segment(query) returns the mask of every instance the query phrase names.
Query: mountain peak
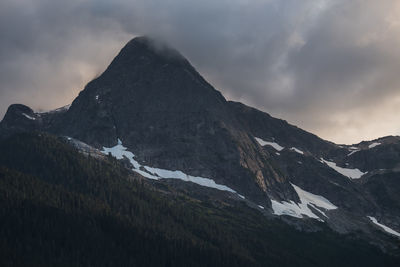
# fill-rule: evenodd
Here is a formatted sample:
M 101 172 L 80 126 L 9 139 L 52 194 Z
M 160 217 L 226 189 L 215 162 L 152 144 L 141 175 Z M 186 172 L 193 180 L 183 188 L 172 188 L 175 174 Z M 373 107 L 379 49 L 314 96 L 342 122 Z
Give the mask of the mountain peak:
M 138 46 L 143 46 L 141 47 L 154 51 L 152 52 L 157 52 L 165 50 L 167 50 L 173 51 L 178 54 L 180 53 L 177 51 L 165 42 L 159 39 L 154 38 L 146 36 L 137 36 L 139 37 L 135 37 L 128 42 L 125 47 Z
M 144 57 L 155 58 L 171 63 L 176 63 L 190 65 L 188 61 L 175 49 L 165 42 L 158 39 L 145 36 L 140 36 L 132 39 L 124 46 L 119 54 L 116 59 L 127 58 L 137 58 L 139 55 L 142 60 Z
M 172 126 L 170 119 L 177 123 L 189 118 L 191 114 L 213 114 L 218 118 L 227 116 L 226 101 L 222 94 L 212 87 L 179 52 L 162 42 L 148 37 L 136 37 L 127 43 L 121 50 L 101 76 L 90 82 L 74 101 L 65 117 L 68 122 L 60 124 L 58 128 L 68 128 L 67 134 L 71 136 L 90 143 L 95 143 L 99 145 L 112 145 L 118 137 L 123 137 L 121 128 L 126 128 L 127 135 L 133 135 L 131 130 L 141 128 L 136 124 L 147 121 L 154 130 L 156 124 L 169 121 Z M 143 132 L 149 132 L 146 127 Z
M 162 98 L 162 103 L 157 103 L 160 105 L 172 105 L 167 100 L 172 98 L 175 103 L 177 99 L 194 101 L 196 103 L 202 103 L 207 104 L 216 102 L 220 103 L 225 101 L 222 95 L 211 86 L 195 69 L 186 58 L 173 48 L 162 41 L 144 36 L 134 38 L 125 45 L 111 63 L 103 74 L 88 84 L 82 92 L 89 94 L 97 100 L 111 94 L 114 99 L 118 94 L 124 102 L 128 97 L 134 102 L 139 101 L 142 105 L 144 100 L 150 101 L 152 105 L 157 98 Z M 180 101 L 180 106 L 188 104 L 193 107 L 192 103 L 186 101 Z

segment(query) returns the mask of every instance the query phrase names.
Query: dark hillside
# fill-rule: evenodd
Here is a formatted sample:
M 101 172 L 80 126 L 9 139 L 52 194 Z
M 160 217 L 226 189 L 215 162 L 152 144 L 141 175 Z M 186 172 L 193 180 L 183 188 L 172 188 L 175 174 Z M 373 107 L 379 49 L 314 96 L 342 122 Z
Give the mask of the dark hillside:
M 82 155 L 66 144 L 63 139 L 45 134 L 32 133 L 16 135 L 0 143 L 0 266 L 295 266 L 395 266 L 399 261 L 362 242 L 347 236 L 340 236 L 321 224 L 323 231 L 316 233 L 300 232 L 278 220 L 267 219 L 259 212 L 246 206 L 243 202 L 233 201 L 216 204 L 196 199 L 177 191 L 172 194 L 161 193 L 140 177 L 135 177 L 114 159 L 100 160 Z

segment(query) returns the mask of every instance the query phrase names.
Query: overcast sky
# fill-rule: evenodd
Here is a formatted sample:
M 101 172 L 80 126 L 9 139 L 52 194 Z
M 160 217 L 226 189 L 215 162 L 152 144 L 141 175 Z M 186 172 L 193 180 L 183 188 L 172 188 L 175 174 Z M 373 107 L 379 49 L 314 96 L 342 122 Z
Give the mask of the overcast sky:
M 36 110 L 51 109 L 71 103 L 86 83 L 101 73 L 126 42 L 136 35 L 149 35 L 163 40 L 182 52 L 204 76 L 230 100 L 242 101 L 334 142 L 349 144 L 382 136 L 400 134 L 400 1 L 390 0 L 259 0 L 145 0 L 139 1 L 129 0 L 0 0 L 0 118 L 4 115 L 8 106 L 13 103 L 24 103 Z

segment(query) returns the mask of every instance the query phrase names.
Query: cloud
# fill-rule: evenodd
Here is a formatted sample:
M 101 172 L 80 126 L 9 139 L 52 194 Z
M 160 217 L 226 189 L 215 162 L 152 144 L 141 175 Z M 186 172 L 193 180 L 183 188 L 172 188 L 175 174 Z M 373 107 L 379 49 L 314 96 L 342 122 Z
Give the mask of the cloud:
M 70 103 L 87 82 L 100 73 L 117 53 L 122 43 L 130 39 L 130 34 L 124 32 L 117 22 L 99 16 L 91 12 L 91 8 L 78 1 L 52 1 L 48 0 L 28 1 L 15 1 L 5 0 L 0 3 L 0 32 L 2 37 L 0 41 L 0 99 L 1 115 L 5 112 L 8 105 L 17 102 L 28 104 L 36 109 L 47 109 Z
M 397 74 L 400 62 L 400 4 L 389 0 L 376 1 L 370 0 L 310 0 L 306 1 L 288 0 L 232 0 L 210 1 L 169 0 L 139 1 L 117 0 L 113 1 L 97 0 L 68 1 L 32 0 L 3 0 L 0 5 L 0 114 L 4 114 L 8 105 L 15 102 L 21 102 L 36 108 L 46 109 L 68 104 L 90 79 L 101 73 L 127 40 L 136 35 L 150 35 L 164 40 L 181 51 L 206 78 L 229 99 L 243 101 L 333 141 L 350 143 L 383 135 L 400 133 L 400 104 L 400 75 Z

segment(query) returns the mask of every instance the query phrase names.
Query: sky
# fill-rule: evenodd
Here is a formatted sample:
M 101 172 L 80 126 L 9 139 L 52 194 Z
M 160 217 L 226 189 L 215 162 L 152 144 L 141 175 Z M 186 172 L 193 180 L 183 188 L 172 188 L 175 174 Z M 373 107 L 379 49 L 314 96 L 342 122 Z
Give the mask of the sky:
M 145 35 L 162 40 L 179 50 L 215 88 L 221 91 L 227 99 L 243 102 L 289 122 L 333 142 L 350 144 L 383 136 L 400 134 L 400 1 L 386 0 L 206 0 L 199 1 L 183 0 L 71 0 L 67 1 L 51 0 L 0 0 L 0 118 L 4 115 L 9 105 L 15 103 L 25 104 L 36 110 L 49 110 L 71 103 L 88 82 L 102 73 L 126 42 L 136 36 Z

